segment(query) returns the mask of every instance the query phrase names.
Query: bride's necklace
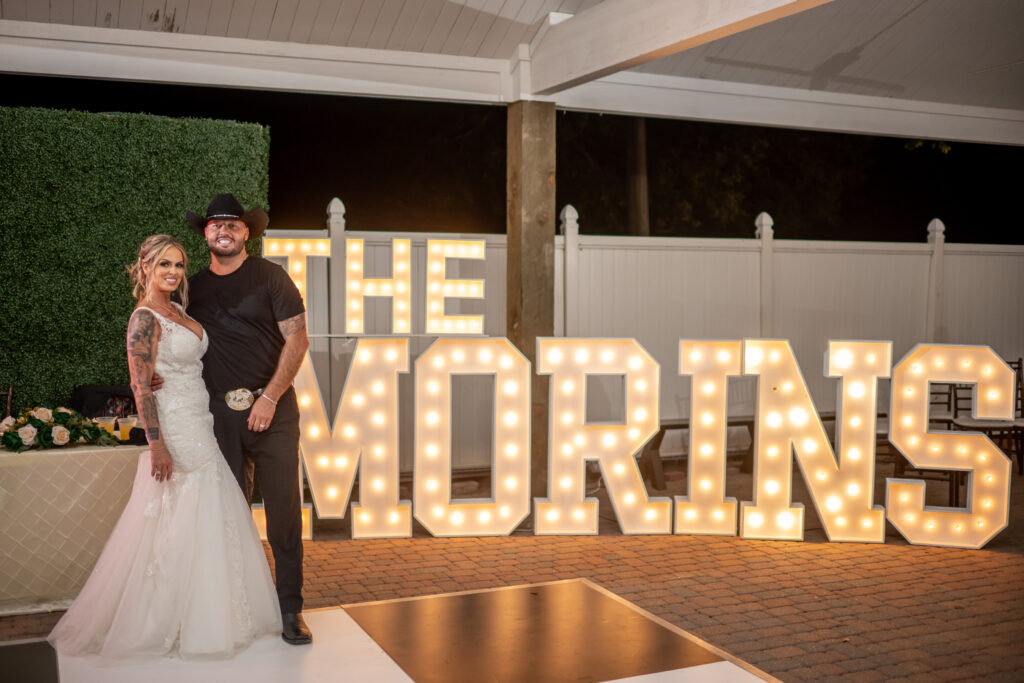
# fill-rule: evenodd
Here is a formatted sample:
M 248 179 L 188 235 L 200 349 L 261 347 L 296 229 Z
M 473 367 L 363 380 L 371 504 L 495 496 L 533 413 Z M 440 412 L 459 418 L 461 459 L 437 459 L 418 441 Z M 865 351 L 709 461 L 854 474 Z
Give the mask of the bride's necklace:
M 174 321 L 181 321 L 183 318 L 179 310 L 172 305 L 164 304 L 157 304 L 150 299 L 147 298 L 146 305 L 166 317 Z

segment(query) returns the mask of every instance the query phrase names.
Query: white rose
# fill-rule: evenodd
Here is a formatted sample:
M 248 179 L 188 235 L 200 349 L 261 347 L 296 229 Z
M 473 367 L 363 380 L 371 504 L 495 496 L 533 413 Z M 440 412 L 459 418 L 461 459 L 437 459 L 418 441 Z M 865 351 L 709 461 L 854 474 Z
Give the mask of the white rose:
M 52 432 L 51 432 L 53 441 L 55 445 L 60 446 L 67 444 L 70 438 L 70 434 L 69 430 L 62 426 L 58 425 L 53 427 Z
M 16 421 L 14 417 L 9 416 L 0 421 L 0 433 L 7 432 L 10 428 Z
M 55 412 L 61 413 L 74 414 L 74 411 L 71 410 L 65 407 L 58 407 Z
M 51 411 L 47 408 L 43 407 L 37 407 L 32 411 L 30 413 L 31 416 L 43 421 L 51 421 L 53 416 Z
M 30 446 L 34 443 L 37 432 L 37 430 L 33 425 L 28 424 L 17 430 L 17 432 L 22 441 L 25 446 Z

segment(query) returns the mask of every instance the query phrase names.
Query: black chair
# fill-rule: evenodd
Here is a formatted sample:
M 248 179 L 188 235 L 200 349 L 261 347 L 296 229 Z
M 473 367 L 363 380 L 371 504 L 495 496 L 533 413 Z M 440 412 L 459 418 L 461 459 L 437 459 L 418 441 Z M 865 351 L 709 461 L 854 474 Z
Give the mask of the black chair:
M 1008 364 L 1014 372 L 1015 376 L 1015 389 L 1014 414 L 1015 418 L 1024 418 L 1024 359 L 1018 358 L 1017 360 L 1008 362 Z
M 1024 475 L 1024 426 L 1021 421 L 1024 417 L 1024 366 L 1024 360 L 1018 358 L 1017 360 L 1006 362 L 1014 372 L 1014 412 L 1015 424 L 1006 428 L 991 432 L 990 437 L 1011 460 L 1016 458 L 1018 475 Z
M 120 416 L 125 416 L 137 413 L 132 392 L 128 385 L 82 385 L 74 388 L 71 395 L 69 407 L 89 418 L 115 415 Z

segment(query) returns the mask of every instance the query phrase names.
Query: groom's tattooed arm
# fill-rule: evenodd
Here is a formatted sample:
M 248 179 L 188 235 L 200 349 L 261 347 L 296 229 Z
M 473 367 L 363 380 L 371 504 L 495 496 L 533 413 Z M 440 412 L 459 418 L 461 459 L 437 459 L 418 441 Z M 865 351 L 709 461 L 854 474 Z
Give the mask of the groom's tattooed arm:
M 276 391 L 271 395 L 276 398 L 290 386 L 294 379 L 304 358 L 309 345 L 306 329 L 306 313 L 302 313 L 277 323 L 285 340 L 275 373 L 268 385 L 268 390 L 272 388 Z
M 144 309 L 138 311 L 130 320 L 127 335 L 127 350 L 132 389 L 140 417 L 143 423 L 150 446 L 152 461 L 152 473 L 158 481 L 170 477 L 173 470 L 173 462 L 161 436 L 156 399 L 151 388 L 151 381 L 154 373 L 157 347 L 160 336 L 160 328 L 153 313 Z
M 292 383 L 301 365 L 309 345 L 306 329 L 305 312 L 278 322 L 279 330 L 284 338 L 284 342 L 274 374 L 262 394 L 272 401 L 258 400 L 250 412 L 248 424 L 250 430 L 256 430 L 259 424 L 270 425 L 277 407 L 270 401 L 276 402 Z

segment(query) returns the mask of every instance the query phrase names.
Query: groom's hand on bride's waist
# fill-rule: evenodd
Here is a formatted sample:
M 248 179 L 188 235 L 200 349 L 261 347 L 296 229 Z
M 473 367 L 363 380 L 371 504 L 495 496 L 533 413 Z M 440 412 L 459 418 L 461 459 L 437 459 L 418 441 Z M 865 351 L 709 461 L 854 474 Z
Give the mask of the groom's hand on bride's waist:
M 150 387 L 151 391 L 155 392 L 161 388 L 164 382 L 163 378 L 155 372 L 152 373 Z

